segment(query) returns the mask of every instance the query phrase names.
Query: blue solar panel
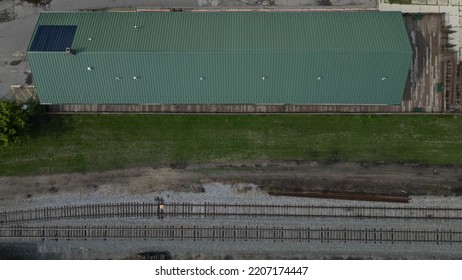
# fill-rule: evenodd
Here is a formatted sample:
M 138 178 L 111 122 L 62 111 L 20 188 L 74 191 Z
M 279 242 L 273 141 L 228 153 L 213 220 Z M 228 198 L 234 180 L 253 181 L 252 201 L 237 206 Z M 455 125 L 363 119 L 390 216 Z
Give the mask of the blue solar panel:
M 75 34 L 77 27 L 76 25 L 40 25 L 37 29 L 35 36 L 31 45 L 29 51 L 39 51 L 58 52 L 65 51 L 67 47 L 71 47 Z

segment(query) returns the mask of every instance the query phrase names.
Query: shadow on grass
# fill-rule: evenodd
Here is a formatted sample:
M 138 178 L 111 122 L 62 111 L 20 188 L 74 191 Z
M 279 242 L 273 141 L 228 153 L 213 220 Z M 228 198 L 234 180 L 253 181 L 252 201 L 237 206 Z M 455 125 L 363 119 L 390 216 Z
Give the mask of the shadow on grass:
M 60 136 L 73 130 L 74 130 L 74 126 L 73 117 L 69 115 L 45 115 L 32 126 L 30 133 L 30 138 L 35 139 L 43 137 L 60 138 Z

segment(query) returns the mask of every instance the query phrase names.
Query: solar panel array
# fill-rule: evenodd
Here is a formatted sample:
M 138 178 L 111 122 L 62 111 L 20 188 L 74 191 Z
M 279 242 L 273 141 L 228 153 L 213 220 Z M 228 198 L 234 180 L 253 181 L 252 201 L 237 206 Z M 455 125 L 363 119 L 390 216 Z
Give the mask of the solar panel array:
M 64 52 L 67 47 L 71 47 L 77 29 L 77 25 L 40 25 L 37 29 L 34 39 L 30 47 L 29 51 L 36 51 L 59 52 Z

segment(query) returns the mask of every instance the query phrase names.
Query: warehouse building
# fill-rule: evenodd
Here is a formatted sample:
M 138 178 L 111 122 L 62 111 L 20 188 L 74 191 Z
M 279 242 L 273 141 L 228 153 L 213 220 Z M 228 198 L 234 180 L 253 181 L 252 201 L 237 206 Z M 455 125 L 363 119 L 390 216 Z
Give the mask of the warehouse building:
M 44 12 L 40 16 L 30 42 L 27 53 L 38 95 L 42 104 L 124 104 L 131 105 L 162 104 L 197 104 L 206 105 L 229 104 L 255 104 L 266 105 L 289 104 L 394 105 L 401 104 L 413 53 L 401 13 L 397 12 L 270 12 L 250 13 L 240 12 L 180 13 L 158 12 Z

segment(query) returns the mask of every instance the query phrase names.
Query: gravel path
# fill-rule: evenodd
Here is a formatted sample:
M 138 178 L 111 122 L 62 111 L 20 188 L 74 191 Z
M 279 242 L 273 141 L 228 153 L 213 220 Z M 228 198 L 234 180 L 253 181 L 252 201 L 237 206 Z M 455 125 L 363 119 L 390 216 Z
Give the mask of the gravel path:
M 168 251 L 174 259 L 331 259 L 335 258 L 384 259 L 462 259 L 462 246 L 458 244 L 411 244 L 403 243 L 387 244 L 355 242 L 322 242 L 318 241 L 306 242 L 275 242 L 271 240 L 255 241 L 195 241 L 141 240 L 137 241 L 118 240 L 96 241 L 90 240 L 86 241 L 46 241 L 37 243 L 39 253 L 43 256 L 47 254 L 51 255 L 55 258 L 66 259 L 126 259 L 135 258 L 137 253 L 149 251 Z
M 101 187 L 98 191 L 86 194 L 72 193 L 62 193 L 37 195 L 30 198 L 22 198 L 2 201 L 0 205 L 0 211 L 13 211 L 21 209 L 28 209 L 71 205 L 109 203 L 138 202 L 152 202 L 158 197 L 162 197 L 167 202 L 221 203 L 234 204 L 250 204 L 297 205 L 323 205 L 348 206 L 352 205 L 367 206 L 404 207 L 402 206 L 425 207 L 462 207 L 462 197 L 418 196 L 412 196 L 410 204 L 355 201 L 324 199 L 277 196 L 270 196 L 255 185 L 251 184 L 236 184 L 212 183 L 201 186 L 205 192 L 156 191 L 147 194 L 125 193 L 111 193 L 110 186 Z

